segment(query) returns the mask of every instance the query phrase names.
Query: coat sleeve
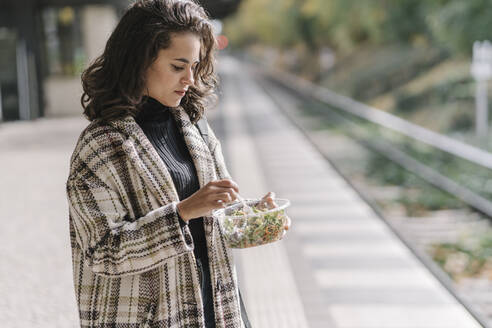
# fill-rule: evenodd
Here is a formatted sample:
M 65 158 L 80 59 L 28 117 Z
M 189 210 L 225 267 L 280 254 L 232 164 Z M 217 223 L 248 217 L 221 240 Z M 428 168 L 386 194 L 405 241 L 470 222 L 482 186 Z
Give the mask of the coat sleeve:
M 77 242 L 83 253 L 84 261 L 92 270 L 95 274 L 116 277 L 140 273 L 154 268 L 167 259 L 192 251 L 194 246 L 188 226 L 180 227 L 176 206 L 177 202 L 172 202 L 154 210 L 141 217 L 131 220 L 117 192 L 111 188 L 94 173 L 87 169 L 81 174 L 70 176 L 67 182 L 67 190 L 70 218 L 74 228 Z

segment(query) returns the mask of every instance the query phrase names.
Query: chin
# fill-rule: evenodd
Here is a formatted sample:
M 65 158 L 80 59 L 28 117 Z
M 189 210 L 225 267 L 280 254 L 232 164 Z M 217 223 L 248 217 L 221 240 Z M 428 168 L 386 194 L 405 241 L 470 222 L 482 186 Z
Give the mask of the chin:
M 177 101 L 170 101 L 162 102 L 162 104 L 168 107 L 175 107 L 179 106 L 180 102 L 179 100 Z

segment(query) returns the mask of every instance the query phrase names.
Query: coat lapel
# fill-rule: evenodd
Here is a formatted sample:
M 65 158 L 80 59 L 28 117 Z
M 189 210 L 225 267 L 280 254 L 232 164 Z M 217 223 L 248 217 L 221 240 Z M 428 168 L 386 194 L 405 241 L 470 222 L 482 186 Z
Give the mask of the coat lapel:
M 128 116 L 123 119 L 110 122 L 113 127 L 126 136 L 126 140 L 123 143 L 122 148 L 128 157 L 132 165 L 144 181 L 150 191 L 156 198 L 161 205 L 174 201 L 180 201 L 171 176 L 166 166 L 146 136 L 143 131 L 131 116 Z
M 133 117 L 128 116 L 123 119 L 113 121 L 109 124 L 125 135 L 126 139 L 123 144 L 122 147 L 135 169 L 143 179 L 150 190 L 162 204 L 174 201 L 179 201 L 178 195 L 171 176 L 166 166 L 142 130 Z M 172 108 L 171 111 L 183 136 L 195 166 L 200 186 L 201 187 L 216 179 L 214 167 L 214 162 L 207 144 L 206 144 L 197 128 L 191 122 L 185 111 L 181 108 Z
M 200 187 L 204 186 L 211 181 L 216 180 L 215 168 L 213 159 L 209 149 L 198 129 L 194 124 L 192 124 L 186 112 L 180 108 L 172 108 L 172 112 L 178 125 L 178 127 L 182 133 L 187 146 L 196 169 Z

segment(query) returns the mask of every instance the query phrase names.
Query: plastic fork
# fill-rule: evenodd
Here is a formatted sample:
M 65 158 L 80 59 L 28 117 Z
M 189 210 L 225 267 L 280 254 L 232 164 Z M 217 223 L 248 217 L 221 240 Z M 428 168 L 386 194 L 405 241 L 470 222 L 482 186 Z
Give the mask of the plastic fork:
M 238 200 L 242 203 L 243 207 L 243 208 L 247 214 L 254 214 L 254 212 L 252 208 L 246 203 L 243 197 L 238 194 L 240 193 L 235 192 L 235 194 Z

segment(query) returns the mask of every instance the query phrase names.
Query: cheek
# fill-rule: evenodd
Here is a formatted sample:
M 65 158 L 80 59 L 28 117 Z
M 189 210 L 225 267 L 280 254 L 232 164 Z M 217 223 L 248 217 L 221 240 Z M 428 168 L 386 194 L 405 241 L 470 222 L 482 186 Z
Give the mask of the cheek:
M 174 82 L 178 79 L 175 74 L 172 73 L 161 69 L 161 70 L 153 70 L 149 76 L 149 84 L 151 84 L 153 88 L 158 88 L 162 89 L 164 87 L 170 87 L 176 83 Z

